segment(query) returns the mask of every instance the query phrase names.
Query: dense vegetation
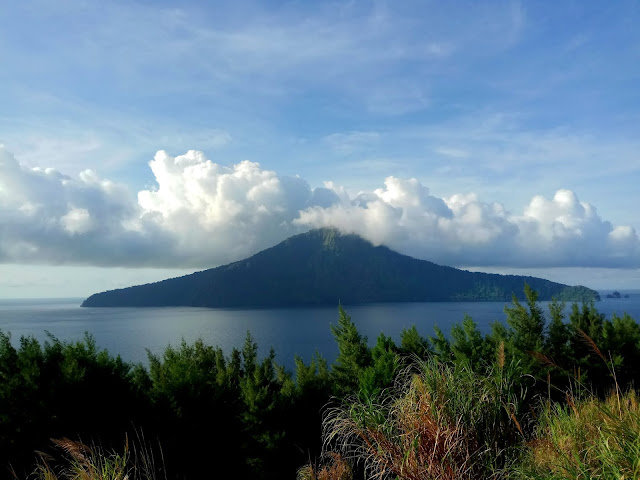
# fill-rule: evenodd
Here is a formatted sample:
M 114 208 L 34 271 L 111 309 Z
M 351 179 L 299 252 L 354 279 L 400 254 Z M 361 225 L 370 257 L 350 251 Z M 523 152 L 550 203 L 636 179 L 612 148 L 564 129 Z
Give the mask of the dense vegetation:
M 70 455 L 75 472 L 108 469 L 112 478 L 281 478 L 328 479 L 363 478 L 470 478 L 636 478 L 640 469 L 640 409 L 630 386 L 640 378 L 640 326 L 629 316 L 606 318 L 590 303 L 575 305 L 566 319 L 562 302 L 553 301 L 545 318 L 534 291 L 526 286 L 524 303 L 515 299 L 505 308 L 506 324 L 498 323 L 484 336 L 468 316 L 446 336 L 437 328 L 431 338 L 423 337 L 415 327 L 403 331 L 399 345 L 382 333 L 371 348 L 342 308 L 333 331 L 340 353 L 331 367 L 318 354 L 307 363 L 297 357 L 293 374 L 277 363 L 274 352 L 258 359 L 256 344 L 248 334 L 244 346 L 225 355 L 221 349 L 198 342 L 167 348 L 161 356 L 149 355 L 149 366 L 132 365 L 97 348 L 90 335 L 80 342 L 63 342 L 52 337 L 42 344 L 27 336 L 14 345 L 7 333 L 0 333 L 0 458 L 3 476 L 11 465 L 18 478 L 26 478 L 38 461 L 37 451 Z M 145 451 L 134 470 L 130 446 L 121 451 L 127 431 L 129 440 L 144 437 Z M 40 457 L 40 478 L 51 478 L 57 464 L 48 457 Z M 97 444 L 104 450 L 90 449 L 83 444 Z M 71 478 L 107 478 L 80 474 Z
M 319 229 L 292 237 L 247 259 L 227 265 L 160 282 L 94 294 L 83 302 L 83 306 L 186 306 L 231 307 L 317 305 L 335 305 L 340 301 L 349 304 L 373 302 L 434 301 L 510 301 L 513 292 L 521 293 L 525 282 L 537 291 L 541 299 L 550 300 L 553 296 L 566 301 L 588 302 L 599 299 L 598 293 L 585 287 L 571 287 L 539 278 L 469 272 L 402 255 L 383 246 L 375 247 L 357 235 L 343 235 L 332 229 Z

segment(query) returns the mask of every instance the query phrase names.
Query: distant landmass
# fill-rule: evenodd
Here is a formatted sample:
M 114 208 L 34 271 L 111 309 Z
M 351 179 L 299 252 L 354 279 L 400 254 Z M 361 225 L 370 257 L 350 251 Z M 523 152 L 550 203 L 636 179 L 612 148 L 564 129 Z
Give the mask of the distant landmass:
M 537 291 L 541 300 L 549 300 L 553 297 L 561 300 L 578 302 L 599 300 L 599 294 L 594 290 L 581 286 L 574 287 L 534 277 L 491 274 L 465 271 L 400 254 L 384 246 L 375 246 L 357 235 L 343 234 L 333 229 L 317 229 L 290 238 L 273 247 L 260 252 L 244 260 L 184 276 L 153 283 L 103 292 L 92 295 L 82 303 L 82 307 L 146 307 L 169 306 L 226 307 L 264 307 L 354 304 L 378 302 L 483 301 L 510 301 L 513 294 L 522 299 L 525 282 Z
M 608 294 L 607 293 L 606 298 L 617 298 L 615 299 L 624 298 L 629 298 L 629 296 L 628 294 L 622 295 L 618 291 L 614 291 L 612 294 Z

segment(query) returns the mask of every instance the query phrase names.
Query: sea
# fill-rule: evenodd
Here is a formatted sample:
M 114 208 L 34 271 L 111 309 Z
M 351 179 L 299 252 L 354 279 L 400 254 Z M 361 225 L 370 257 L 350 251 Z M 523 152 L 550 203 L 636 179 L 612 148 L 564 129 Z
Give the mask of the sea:
M 122 357 L 126 361 L 148 365 L 148 354 L 161 355 L 169 345 L 176 347 L 183 341 L 191 343 L 200 338 L 209 345 L 219 346 L 228 354 L 234 346 L 241 349 L 248 331 L 257 343 L 259 356 L 265 356 L 274 348 L 277 362 L 292 370 L 295 355 L 299 355 L 307 364 L 316 351 L 332 363 L 338 352 L 330 327 L 338 324 L 338 306 L 297 308 L 245 309 L 197 308 L 189 307 L 139 308 L 80 308 L 82 298 L 71 299 L 0 299 L 0 331 L 10 334 L 12 343 L 18 344 L 21 336 L 32 336 L 41 341 L 46 341 L 51 335 L 61 340 L 70 341 L 81 340 L 87 333 L 93 336 L 98 346 Z M 466 314 L 471 316 L 482 332 L 489 332 L 492 322 L 505 322 L 504 302 L 430 302 L 426 303 L 387 303 L 343 306 L 356 325 L 360 333 L 368 338 L 369 344 L 373 344 L 381 332 L 399 342 L 402 330 L 415 325 L 422 336 L 432 336 L 436 325 L 446 334 L 455 323 L 461 322 Z M 628 298 L 611 299 L 604 296 L 612 291 L 601 291 L 602 301 L 596 303 L 596 308 L 607 316 L 628 314 L 640 322 L 640 290 L 619 291 Z M 546 313 L 546 302 L 541 302 Z

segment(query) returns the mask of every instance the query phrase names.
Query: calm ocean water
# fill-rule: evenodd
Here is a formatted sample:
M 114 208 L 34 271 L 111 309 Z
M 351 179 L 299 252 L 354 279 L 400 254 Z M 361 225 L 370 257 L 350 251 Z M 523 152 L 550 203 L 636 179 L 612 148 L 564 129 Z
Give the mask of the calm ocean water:
M 161 353 L 167 345 L 178 345 L 183 338 L 189 343 L 201 337 L 207 344 L 218 345 L 228 352 L 234 347 L 241 347 L 248 330 L 258 343 L 260 355 L 267 354 L 270 347 L 274 347 L 279 362 L 292 367 L 294 354 L 300 354 L 307 363 L 314 351 L 318 351 L 331 361 L 338 354 L 329 326 L 337 324 L 337 307 L 262 309 L 215 309 L 180 307 L 172 308 L 80 308 L 81 299 L 56 299 L 52 300 L 0 300 L 0 330 L 11 333 L 14 344 L 23 335 L 32 335 L 41 340 L 47 339 L 46 331 L 63 340 L 80 340 L 86 331 L 91 333 L 99 346 L 120 354 L 125 360 L 146 363 L 146 349 L 154 353 Z M 505 320 L 503 302 L 481 302 L 458 303 L 438 302 L 434 303 L 397 303 L 344 306 L 361 333 L 367 336 L 371 344 L 382 331 L 398 341 L 402 330 L 415 324 L 423 336 L 432 336 L 434 324 L 448 334 L 451 325 L 462 320 L 465 313 L 471 315 L 482 331 L 488 331 L 491 323 Z M 598 310 L 610 317 L 614 312 L 620 315 L 626 312 L 640 322 L 640 291 L 627 291 L 631 298 L 605 299 L 597 303 Z

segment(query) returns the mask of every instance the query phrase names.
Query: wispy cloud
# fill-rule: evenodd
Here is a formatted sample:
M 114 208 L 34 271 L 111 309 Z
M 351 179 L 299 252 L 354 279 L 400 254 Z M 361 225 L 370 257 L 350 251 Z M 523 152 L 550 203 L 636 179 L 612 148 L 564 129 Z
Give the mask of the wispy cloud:
M 460 159 L 469 157 L 469 152 L 458 148 L 444 147 L 438 147 L 434 149 L 434 153 L 447 157 L 456 158 Z
M 380 133 L 376 132 L 366 132 L 354 131 L 356 132 L 340 133 L 336 133 L 325 136 L 323 140 L 336 152 L 340 154 L 347 155 L 355 153 L 360 153 L 364 151 L 370 151 L 378 147 L 378 140 L 380 137 Z
M 7 17 L 2 54 L 14 67 L 14 90 L 37 72 L 46 73 L 48 91 L 68 98 L 93 99 L 97 102 L 131 100 L 135 103 L 147 102 L 160 95 L 204 95 L 224 101 L 224 97 L 234 93 L 262 101 L 320 89 L 359 98 L 363 108 L 382 114 L 398 114 L 428 105 L 426 87 L 445 61 L 469 49 L 494 50 L 502 45 L 505 31 L 517 30 L 517 17 L 501 6 L 491 9 L 470 5 L 468 15 L 460 16 L 454 7 L 435 7 L 418 1 L 399 8 L 395 4 L 355 2 L 338 6 L 334 4 L 290 4 L 268 9 L 222 4 L 211 10 L 187 2 L 178 9 L 139 3 L 94 5 L 71 1 L 62 8 L 43 2 L 36 8 L 20 7 L 11 13 L 21 18 L 21 26 L 13 25 Z M 51 28 L 64 34 L 33 37 L 26 32 Z M 110 85 L 107 90 L 97 90 L 106 82 Z M 30 81 L 36 90 L 39 82 Z M 37 48 L 30 47 L 35 40 Z

